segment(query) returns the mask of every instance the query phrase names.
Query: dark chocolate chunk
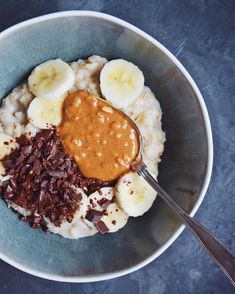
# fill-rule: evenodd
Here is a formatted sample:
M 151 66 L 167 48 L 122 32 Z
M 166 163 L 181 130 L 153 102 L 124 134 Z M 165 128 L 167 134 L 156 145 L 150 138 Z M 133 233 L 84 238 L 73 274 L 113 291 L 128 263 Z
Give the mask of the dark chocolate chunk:
M 95 226 L 100 233 L 103 234 L 107 233 L 109 230 L 108 228 L 103 221 L 99 221 L 99 222 L 95 224 Z
M 38 160 L 34 161 L 33 168 L 33 170 L 36 175 L 39 175 L 41 171 L 42 167 L 40 160 L 36 159 Z
M 104 214 L 100 211 L 94 210 L 95 209 L 90 209 L 87 213 L 85 217 L 87 220 L 93 223 L 98 223 L 102 217 L 103 215 Z
M 22 153 L 25 155 L 29 155 L 31 153 L 32 149 L 32 145 L 26 145 L 26 146 L 22 148 Z
M 18 165 L 22 163 L 25 159 L 25 155 L 23 153 L 21 154 L 20 155 L 17 159 L 15 164 Z
M 15 194 L 13 189 L 10 185 L 9 183 L 6 187 L 5 192 L 4 190 L 4 194 L 7 199 L 12 199 L 10 198 L 14 197 Z
M 25 174 L 31 169 L 31 165 L 30 164 L 26 164 L 21 168 L 21 172 L 24 174 Z
M 48 217 L 54 225 L 59 226 L 63 220 L 72 221 L 74 213 L 79 207 L 82 195 L 76 192 L 76 188 L 81 188 L 88 195 L 103 187 L 113 185 L 115 182 L 104 182 L 99 180 L 84 177 L 80 172 L 76 162 L 65 153 L 60 139 L 55 130 L 44 130 L 29 139 L 24 135 L 16 139 L 17 143 L 19 144 L 19 148 L 15 149 L 8 155 L 3 158 L 2 162 L 7 174 L 11 175 L 11 179 L 4 182 L 0 188 L 0 191 L 3 198 L 10 200 L 31 212 L 33 216 L 27 217 L 27 221 L 31 223 L 33 227 L 37 228 L 44 225 L 43 220 L 43 216 Z M 94 213 L 86 216 L 94 222 L 99 222 L 102 216 L 99 212 Z M 101 204 L 104 209 L 110 202 L 102 201 Z
M 106 198 L 102 198 L 101 200 L 97 201 L 102 208 L 106 209 L 109 205 L 110 203 L 111 205 L 111 201 Z

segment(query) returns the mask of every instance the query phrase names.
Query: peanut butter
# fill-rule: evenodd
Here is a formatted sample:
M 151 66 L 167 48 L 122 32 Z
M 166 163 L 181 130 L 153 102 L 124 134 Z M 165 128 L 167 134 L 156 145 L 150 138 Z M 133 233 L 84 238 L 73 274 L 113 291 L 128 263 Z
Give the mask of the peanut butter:
M 136 159 L 139 148 L 139 142 L 137 133 L 130 121 L 121 113 L 101 99 L 85 91 L 79 91 L 69 95 L 65 100 L 63 108 L 62 122 L 57 129 L 58 134 L 62 139 L 64 148 L 67 153 L 74 158 L 77 163 L 82 174 L 87 177 L 99 179 L 104 181 L 116 179 L 129 170 L 132 162 Z

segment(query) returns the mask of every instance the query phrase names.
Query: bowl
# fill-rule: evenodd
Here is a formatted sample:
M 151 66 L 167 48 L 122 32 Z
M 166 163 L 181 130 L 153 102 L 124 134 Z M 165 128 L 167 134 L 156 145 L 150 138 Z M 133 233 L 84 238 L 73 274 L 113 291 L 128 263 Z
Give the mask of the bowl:
M 15 86 L 23 80 L 36 65 L 49 59 L 60 58 L 66 61 L 70 61 L 96 54 L 103 56 L 109 59 L 120 58 L 126 59 L 138 65 L 144 73 L 147 85 L 153 90 L 160 102 L 163 112 L 163 128 L 166 133 L 165 151 L 160 165 L 159 178 L 160 183 L 167 191 L 191 216 L 195 214 L 203 199 L 208 186 L 211 174 L 213 153 L 211 127 L 206 107 L 202 97 L 196 85 L 189 74 L 176 58 L 160 43 L 142 31 L 126 22 L 112 16 L 96 12 L 86 11 L 70 11 L 50 14 L 32 19 L 16 25 L 0 33 L 0 97 L 2 98 Z M 92 237 L 75 240 L 65 239 L 53 234 L 46 234 L 40 230 L 33 229 L 27 224 L 19 220 L 16 215 L 9 210 L 4 202 L 0 199 L 0 258 L 17 268 L 33 275 L 53 280 L 71 282 L 87 282 L 103 280 L 120 276 L 129 273 L 146 265 L 163 253 L 174 241 L 182 231 L 184 227 L 175 216 L 158 197 L 151 210 L 142 217 L 130 219 L 127 225 L 116 234 L 96 235 Z

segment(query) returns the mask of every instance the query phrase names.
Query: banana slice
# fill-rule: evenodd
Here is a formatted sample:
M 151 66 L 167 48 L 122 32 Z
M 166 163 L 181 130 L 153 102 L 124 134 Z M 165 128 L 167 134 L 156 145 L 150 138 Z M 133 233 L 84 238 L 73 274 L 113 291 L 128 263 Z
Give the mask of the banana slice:
M 63 61 L 59 59 L 50 60 L 43 63 L 39 65 L 33 70 L 28 79 L 29 88 L 32 93 L 36 96 L 42 98 L 54 98 L 62 95 L 66 93 L 73 86 L 75 79 L 75 75 L 73 71 L 69 65 Z
M 113 200 L 114 195 L 114 191 L 113 187 L 105 187 L 91 194 L 88 199 L 90 208 L 100 211 L 104 211 L 105 209 L 105 214 L 103 215 L 101 219 L 107 227 L 108 228 L 110 233 L 115 232 L 122 228 L 126 224 L 128 219 L 128 215 L 116 204 L 118 203 L 108 203 L 108 206 L 105 206 L 105 202 L 103 201 L 102 203 L 102 200 L 106 199 L 109 201 Z M 104 206 L 102 204 L 103 202 Z
M 143 89 L 144 85 L 144 77 L 142 72 L 137 66 L 132 63 L 122 59 L 118 59 L 107 62 L 101 71 L 100 78 L 100 83 L 101 91 L 104 97 L 114 106 L 118 108 L 126 107 L 129 105 L 139 96 Z
M 15 142 L 14 138 L 10 136 L 3 133 L 0 133 L 0 159 L 1 159 L 6 155 L 11 154 L 9 153 L 13 150 L 11 149 L 17 148 L 18 144 Z
M 34 98 L 30 104 L 28 109 L 27 111 L 27 115 L 30 122 L 36 127 L 42 129 L 47 129 L 60 124 L 62 117 L 62 109 L 65 96 L 63 96 L 63 97 L 55 99 L 48 99 Z
M 6 173 L 5 169 L 2 163 L 0 161 L 0 185 L 5 181 L 9 180 L 11 177 L 12 176 L 6 175 Z
M 105 215 L 103 215 L 101 219 L 107 227 L 109 229 L 109 233 L 112 233 L 117 231 L 126 225 L 126 224 L 128 220 L 128 216 L 116 203 L 112 203 L 107 207 Z
M 3 177 L 6 173 L 5 169 L 1 161 L 0 164 L 0 179 L 2 175 Z
M 150 209 L 156 197 L 156 193 L 154 189 L 140 176 L 134 172 L 130 172 L 121 177 L 117 183 L 115 187 L 115 195 L 118 205 L 130 216 L 136 217 L 142 215 Z

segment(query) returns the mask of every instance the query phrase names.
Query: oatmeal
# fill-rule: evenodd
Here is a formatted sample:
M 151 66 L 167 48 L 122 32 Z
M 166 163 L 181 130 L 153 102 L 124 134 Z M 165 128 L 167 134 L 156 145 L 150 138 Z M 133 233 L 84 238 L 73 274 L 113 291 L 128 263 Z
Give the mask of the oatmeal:
M 92 178 L 79 166 L 80 162 L 70 155 L 64 144 L 66 140 L 61 134 L 62 108 L 69 94 L 82 90 L 107 100 L 112 105 L 118 108 L 130 117 L 138 126 L 143 137 L 143 159 L 151 173 L 158 176 L 158 165 L 164 146 L 165 136 L 161 126 L 161 108 L 154 94 L 148 87 L 144 86 L 144 77 L 140 69 L 131 63 L 120 59 L 108 62 L 106 58 L 94 55 L 85 60 L 80 60 L 73 62 L 69 65 L 59 59 L 46 62 L 36 67 L 30 76 L 29 82 L 25 82 L 15 88 L 8 96 L 4 98 L 0 110 L 0 154 L 2 154 L 0 169 L 1 196 L 13 210 L 17 212 L 35 228 L 41 226 L 52 232 L 67 238 L 79 238 L 93 235 L 98 232 L 104 233 L 115 232 L 123 227 L 127 222 L 129 217 L 142 215 L 150 208 L 156 196 L 156 192 L 140 177 L 135 172 L 129 172 L 112 181 L 103 181 L 112 178 L 113 174 L 99 179 Z M 127 143 L 117 138 L 116 145 Z M 75 134 L 80 124 L 72 126 Z M 90 159 L 90 169 L 97 170 Z M 76 140 L 79 141 L 79 129 Z

